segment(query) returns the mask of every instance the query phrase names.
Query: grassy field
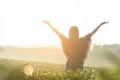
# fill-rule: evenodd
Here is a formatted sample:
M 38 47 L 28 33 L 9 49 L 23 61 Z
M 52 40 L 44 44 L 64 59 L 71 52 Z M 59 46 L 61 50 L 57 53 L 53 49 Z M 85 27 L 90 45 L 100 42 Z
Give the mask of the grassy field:
M 7 69 L 8 68 L 20 67 L 20 68 L 24 67 L 25 63 L 28 63 L 33 66 L 34 69 L 36 70 L 40 69 L 38 70 L 43 70 L 56 71 L 64 71 L 65 65 L 61 64 L 50 63 L 44 62 L 28 61 L 18 60 L 2 59 L 1 57 L 0 61 L 0 65 L 4 65 Z
M 18 60 L 2 59 L 1 57 L 0 62 L 0 80 L 118 80 L 120 79 L 119 74 L 120 76 L 119 70 L 120 72 L 119 66 L 120 68 L 120 65 L 117 65 L 116 68 L 112 69 L 108 68 L 103 68 L 91 67 L 86 66 L 84 70 L 82 70 L 78 69 L 74 71 L 73 70 L 65 71 L 64 72 L 65 66 L 66 65 L 61 64 L 49 63 L 45 62 L 41 62 L 25 61 Z M 28 72 L 26 75 L 24 68 L 26 67 L 26 63 L 31 66 L 32 66 L 32 69 L 30 67 L 28 68 L 27 66 L 27 72 Z M 114 60 L 113 62 L 117 60 L 113 59 Z M 31 69 L 32 71 L 32 74 L 29 73 L 31 73 Z
M 80 69 L 79 71 L 78 69 L 77 74 L 73 74 L 75 73 L 72 71 L 68 71 L 67 73 L 64 71 L 65 67 L 65 65 L 61 64 L 57 64 L 44 62 L 40 62 L 26 61 L 15 60 L 3 59 L 1 57 L 0 62 L 0 80 L 34 80 L 32 79 L 39 80 L 62 80 L 62 78 L 64 78 L 63 80 L 71 80 L 71 78 L 73 79 L 75 75 L 75 79 L 79 80 L 80 79 L 77 79 L 81 77 L 77 75 L 80 75 L 80 73 L 82 74 Z M 32 65 L 33 69 L 33 75 L 31 76 L 25 75 L 24 70 L 23 70 L 25 66 L 26 62 L 30 64 L 28 65 Z M 90 78 L 90 76 L 86 77 L 84 77 L 85 76 L 90 75 L 92 75 L 92 73 L 91 74 L 90 72 L 92 72 L 92 70 L 93 69 L 89 69 L 89 71 L 89 75 L 87 72 L 84 72 L 84 76 L 83 76 L 83 78 Z M 90 80 L 94 80 L 92 77 Z M 81 80 L 83 80 L 82 78 Z
M 14 77 L 17 77 L 19 78 L 20 76 L 25 78 L 25 75 L 23 69 L 25 65 L 26 62 L 33 66 L 34 71 L 42 70 L 43 71 L 47 71 L 45 70 L 52 71 L 63 71 L 64 69 L 64 65 L 59 64 L 55 64 L 42 62 L 37 62 L 27 61 L 17 60 L 3 59 L 1 57 L 0 62 L 0 80 L 10 80 L 10 79 L 7 79 L 13 77 L 15 78 L 12 78 L 11 80 L 13 79 L 14 80 L 19 80 L 16 78 Z
M 113 47 L 107 46 L 106 45 L 101 48 L 101 46 L 96 46 L 92 49 L 88 58 L 85 65 L 85 69 L 83 70 L 77 69 L 76 71 L 70 70 L 66 72 L 65 70 L 64 72 L 65 67 L 65 63 L 60 64 L 59 60 L 63 60 L 61 61 L 66 62 L 63 58 L 63 53 L 61 56 L 61 49 L 56 49 L 54 50 L 53 48 L 43 49 L 42 47 L 40 51 L 40 49 L 32 48 L 32 50 L 28 48 L 10 48 L 12 47 L 6 48 L 1 48 L 0 55 L 1 56 L 0 61 L 0 80 L 120 80 L 120 76 L 119 78 L 120 72 L 120 63 L 119 50 L 120 50 L 118 46 L 117 47 L 113 45 L 111 46 Z M 8 57 L 10 58 L 8 59 L 4 59 Z M 36 61 L 35 61 L 32 59 L 36 59 Z M 38 59 L 42 61 L 37 61 Z M 29 74 L 26 74 L 26 70 L 27 72 Z M 49 62 L 43 62 L 46 61 L 46 60 Z M 112 64 L 112 67 L 109 66 Z M 29 65 L 29 67 L 25 67 Z M 21 60 L 18 59 L 21 58 Z M 42 53 L 47 53 L 45 54 Z M 43 61 L 42 60 L 43 58 Z M 55 62 L 52 62 L 53 61 Z

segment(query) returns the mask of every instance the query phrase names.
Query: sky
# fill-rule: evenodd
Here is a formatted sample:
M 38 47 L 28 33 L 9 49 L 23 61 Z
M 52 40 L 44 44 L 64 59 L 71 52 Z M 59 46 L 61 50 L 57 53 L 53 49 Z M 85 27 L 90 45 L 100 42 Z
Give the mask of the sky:
M 44 20 L 49 20 L 49 21 L 56 29 L 67 37 L 68 37 L 69 28 L 74 25 L 78 27 L 79 28 L 80 36 L 83 36 L 89 33 L 102 22 L 105 21 L 109 21 L 109 23 L 102 26 L 92 38 L 93 45 L 94 44 L 120 44 L 120 39 L 119 35 L 120 33 L 119 29 L 120 25 L 119 20 L 120 22 L 120 9 L 119 0 L 0 0 L 0 45 L 4 45 L 23 46 L 39 46 L 50 45 L 59 46 L 60 44 L 60 40 L 56 34 L 45 24 L 41 21 Z

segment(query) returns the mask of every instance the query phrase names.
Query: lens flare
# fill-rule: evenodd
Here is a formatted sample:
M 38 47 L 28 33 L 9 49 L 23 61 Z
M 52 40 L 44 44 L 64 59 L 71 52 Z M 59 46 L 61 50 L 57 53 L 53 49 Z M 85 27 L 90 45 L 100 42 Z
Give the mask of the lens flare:
M 23 73 L 24 72 L 26 76 L 32 76 L 33 72 L 34 71 L 33 66 L 28 63 L 25 63 L 25 65 L 23 69 Z

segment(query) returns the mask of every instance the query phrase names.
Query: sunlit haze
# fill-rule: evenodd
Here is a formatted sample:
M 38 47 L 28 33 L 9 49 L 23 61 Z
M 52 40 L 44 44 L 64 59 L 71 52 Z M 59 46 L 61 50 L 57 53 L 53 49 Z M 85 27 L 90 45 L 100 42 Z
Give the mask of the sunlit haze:
M 92 38 L 92 42 L 96 44 L 112 44 L 116 43 L 120 44 L 120 39 L 119 35 L 120 33 L 119 29 L 120 25 L 120 13 L 119 9 L 120 7 L 119 0 L 1 0 L 0 3 L 0 45 L 5 45 L 24 46 L 43 46 L 50 45 L 59 46 L 60 44 L 60 40 L 56 34 L 45 24 L 41 21 L 44 20 L 49 20 L 52 25 L 63 34 L 67 37 L 68 37 L 69 28 L 73 25 L 78 26 L 80 34 L 80 36 L 84 36 L 90 32 L 102 22 L 105 21 L 109 21 L 109 23 L 102 26 L 98 31 Z

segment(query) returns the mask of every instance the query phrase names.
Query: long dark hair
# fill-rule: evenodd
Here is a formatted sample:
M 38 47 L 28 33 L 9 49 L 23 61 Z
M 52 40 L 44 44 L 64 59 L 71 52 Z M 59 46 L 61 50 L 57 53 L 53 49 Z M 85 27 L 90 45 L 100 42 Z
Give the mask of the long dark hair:
M 69 31 L 69 38 L 71 39 L 75 39 L 79 38 L 79 31 L 77 27 L 78 26 L 72 26 Z

